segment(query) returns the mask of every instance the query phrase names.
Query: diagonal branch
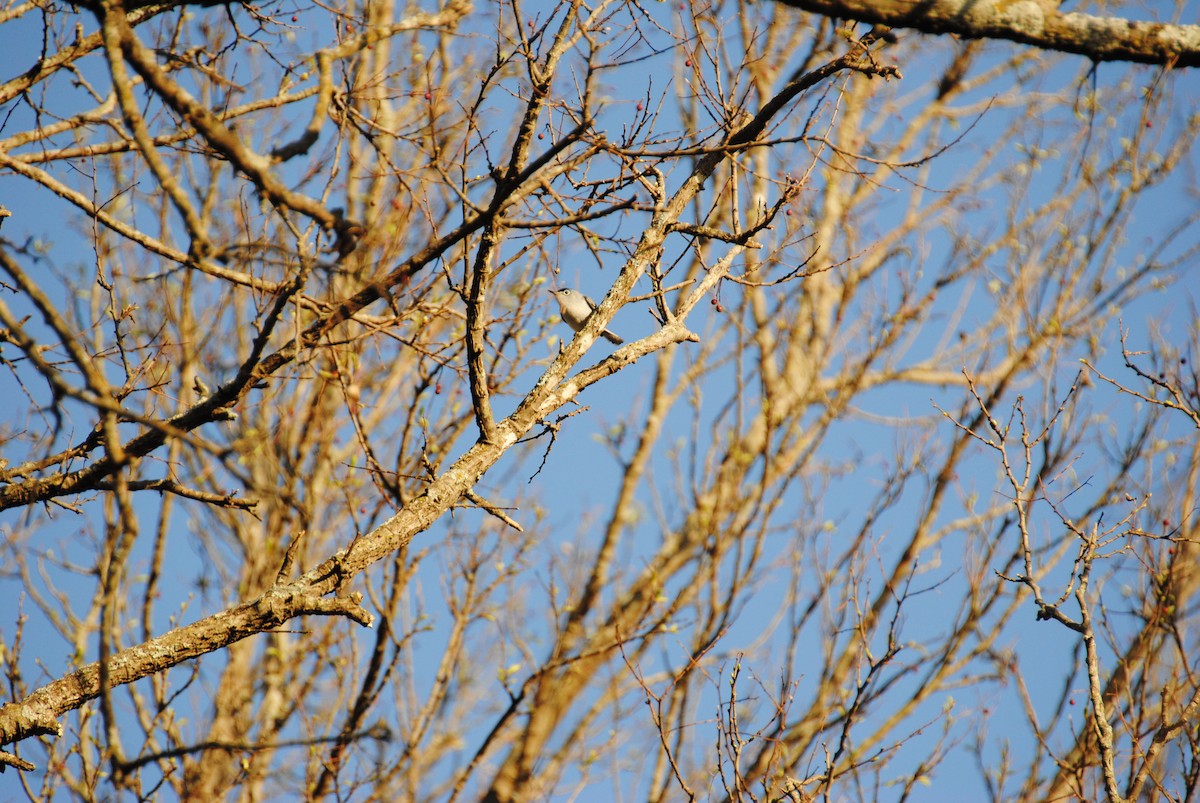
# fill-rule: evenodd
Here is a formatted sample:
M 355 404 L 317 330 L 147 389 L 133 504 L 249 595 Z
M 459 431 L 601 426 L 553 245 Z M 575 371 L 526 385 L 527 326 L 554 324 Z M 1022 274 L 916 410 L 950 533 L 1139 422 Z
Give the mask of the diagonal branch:
M 1004 39 L 1048 50 L 1083 55 L 1096 62 L 1119 61 L 1162 65 L 1171 68 L 1200 66 L 1200 26 L 1170 24 L 1058 11 L 1058 0 L 928 0 L 919 3 L 908 0 L 778 0 L 784 4 L 826 16 L 917 30 L 927 34 L 951 34 L 970 39 Z

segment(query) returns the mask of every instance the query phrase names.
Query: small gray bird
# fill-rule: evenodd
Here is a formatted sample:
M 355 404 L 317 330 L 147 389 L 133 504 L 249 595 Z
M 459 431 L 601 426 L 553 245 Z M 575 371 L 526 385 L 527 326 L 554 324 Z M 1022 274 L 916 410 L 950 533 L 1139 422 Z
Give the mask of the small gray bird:
M 578 333 L 598 306 L 588 297 L 571 289 L 549 290 L 559 303 L 562 320 L 571 328 Z M 623 339 L 610 331 L 605 330 L 600 333 L 604 338 L 615 344 L 623 344 Z

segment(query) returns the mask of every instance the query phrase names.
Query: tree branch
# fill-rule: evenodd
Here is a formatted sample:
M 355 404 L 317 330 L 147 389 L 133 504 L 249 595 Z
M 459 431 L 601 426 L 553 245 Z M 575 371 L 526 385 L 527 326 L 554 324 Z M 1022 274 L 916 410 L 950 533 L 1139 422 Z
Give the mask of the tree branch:
M 1168 24 L 1078 13 L 1060 13 L 1054 0 L 934 0 L 916 3 L 910 0 L 779 0 L 788 5 L 821 15 L 915 30 L 928 34 L 952 34 L 971 39 L 1004 39 L 1048 50 L 1084 55 L 1096 62 L 1119 61 L 1154 64 L 1175 68 L 1200 66 L 1200 26 Z

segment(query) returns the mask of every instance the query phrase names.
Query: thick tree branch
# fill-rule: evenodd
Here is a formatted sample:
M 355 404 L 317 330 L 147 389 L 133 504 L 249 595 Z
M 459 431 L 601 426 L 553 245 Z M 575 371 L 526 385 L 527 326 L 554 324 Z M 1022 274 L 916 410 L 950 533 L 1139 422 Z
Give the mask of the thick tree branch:
M 112 655 L 107 662 L 108 685 L 112 687 L 132 682 L 183 662 L 228 646 L 249 636 L 275 628 L 298 616 L 307 615 L 333 615 L 344 616 L 369 627 L 375 618 L 361 607 L 362 594 L 357 592 L 345 597 L 326 598 L 308 592 L 300 582 L 286 586 L 276 586 L 254 600 L 172 631 L 164 635 Z M 19 702 L 0 706 L 0 744 L 8 744 L 35 735 L 62 735 L 58 716 L 100 695 L 100 663 L 92 663 L 69 675 L 47 684 Z
M 1194 67 L 1200 65 L 1200 26 L 1169 24 L 1076 13 L 1060 13 L 1054 0 L 930 0 L 926 3 L 907 0 L 779 0 L 788 5 L 822 15 L 916 30 L 929 34 L 951 34 L 972 39 L 1004 39 L 1048 50 L 1084 55 L 1097 62 L 1124 61 L 1176 67 Z

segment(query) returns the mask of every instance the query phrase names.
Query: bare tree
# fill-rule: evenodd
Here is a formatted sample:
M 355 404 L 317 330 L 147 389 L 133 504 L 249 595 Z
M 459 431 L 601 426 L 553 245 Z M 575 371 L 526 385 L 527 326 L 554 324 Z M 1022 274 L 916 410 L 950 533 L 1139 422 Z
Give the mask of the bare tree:
M 1187 799 L 1198 784 L 1195 506 L 1200 465 L 1196 331 L 1181 276 L 1198 248 L 1194 212 L 1169 200 L 1194 192 L 1195 96 L 1173 71 L 1196 51 L 1159 40 L 1139 53 L 882 16 L 824 6 L 818 12 L 879 23 L 874 29 L 772 4 L 492 6 L 302 8 L 280 5 L 193 6 L 104 0 L 77 8 L 12 6 L 3 24 L 29 43 L 26 62 L 1 83 L 0 182 L 11 205 L 0 242 L 4 460 L 0 473 L 6 599 L 0 742 L 28 797 L 107 797 L 533 800 L 614 787 L 647 800 L 896 798 L 926 785 L 975 783 L 991 799 Z M 597 294 L 597 311 L 577 335 L 561 323 L 547 290 L 562 285 Z M 1044 51 L 907 34 L 886 24 L 1035 43 Z M 1150 63 L 1110 76 L 1055 51 Z M 596 338 L 608 327 L 626 337 L 617 349 Z

